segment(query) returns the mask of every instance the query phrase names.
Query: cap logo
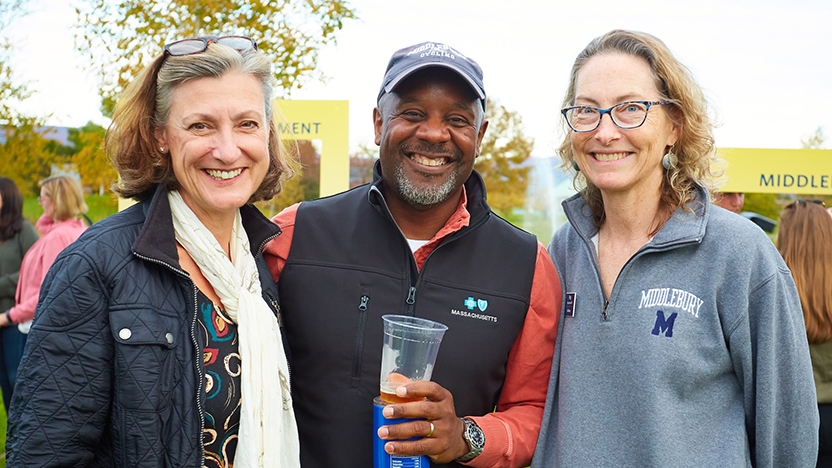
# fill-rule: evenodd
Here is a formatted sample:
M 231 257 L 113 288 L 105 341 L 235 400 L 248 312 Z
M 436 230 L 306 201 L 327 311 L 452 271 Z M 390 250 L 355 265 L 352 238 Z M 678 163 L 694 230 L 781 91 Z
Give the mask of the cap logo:
M 412 50 L 407 53 L 408 56 L 416 54 L 420 54 L 419 57 L 422 58 L 430 56 L 436 56 L 449 58 L 454 60 L 458 57 L 468 60 L 465 56 L 456 50 L 449 46 L 444 44 L 426 43 Z

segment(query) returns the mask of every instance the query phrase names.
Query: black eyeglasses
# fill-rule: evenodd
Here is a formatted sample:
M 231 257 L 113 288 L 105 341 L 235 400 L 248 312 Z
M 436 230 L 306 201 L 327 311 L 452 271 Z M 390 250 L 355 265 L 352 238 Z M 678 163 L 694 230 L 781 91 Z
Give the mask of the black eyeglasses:
M 576 132 L 589 132 L 595 130 L 599 125 L 604 114 L 609 114 L 613 123 L 621 129 L 632 129 L 640 127 L 646 120 L 649 109 L 653 106 L 673 104 L 671 101 L 661 100 L 659 101 L 626 101 L 605 109 L 592 106 L 573 106 L 562 109 L 561 112 L 570 128 Z
M 255 40 L 251 38 L 243 36 L 225 36 L 221 37 L 207 36 L 202 37 L 175 41 L 164 46 L 164 55 L 177 56 L 184 56 L 206 52 L 209 43 L 213 43 L 227 46 L 240 52 L 248 50 L 257 49 L 257 44 Z

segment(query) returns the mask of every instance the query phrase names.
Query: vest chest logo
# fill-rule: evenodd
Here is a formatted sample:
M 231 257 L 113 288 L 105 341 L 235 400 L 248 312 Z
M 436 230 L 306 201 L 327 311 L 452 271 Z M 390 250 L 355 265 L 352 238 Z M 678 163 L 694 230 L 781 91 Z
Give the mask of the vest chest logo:
M 474 300 L 474 298 L 469 296 L 464 302 L 464 304 L 469 310 L 473 310 L 476 308 L 483 312 L 485 311 L 488 305 L 488 301 L 483 299 L 478 299 Z
M 476 299 L 472 296 L 468 296 L 463 302 L 463 306 L 468 310 L 461 310 L 452 308 L 450 312 L 451 314 L 490 322 L 497 322 L 497 318 L 496 316 L 481 314 L 480 312 L 484 312 L 488 306 L 488 301 L 484 299 Z M 479 312 L 474 312 L 478 310 Z

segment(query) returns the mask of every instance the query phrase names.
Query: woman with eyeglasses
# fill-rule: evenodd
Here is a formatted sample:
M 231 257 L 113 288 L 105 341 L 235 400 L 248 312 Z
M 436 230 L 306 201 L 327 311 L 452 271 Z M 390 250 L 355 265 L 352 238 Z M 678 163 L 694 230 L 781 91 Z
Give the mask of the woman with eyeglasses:
M 252 203 L 276 196 L 291 171 L 271 114 L 272 66 L 251 38 L 233 37 L 187 39 L 170 44 L 125 90 L 115 108 L 104 146 L 121 179 L 113 191 L 139 203 L 94 225 L 57 259 L 46 279 L 25 350 L 9 420 L 8 466 L 299 467 L 299 449 L 290 388 L 289 373 L 278 318 L 277 289 L 262 258 L 262 246 L 280 232 Z
M 786 206 L 781 215 L 777 238 L 777 247 L 791 271 L 800 297 L 814 374 L 820 423 L 819 449 L 817 467 L 832 467 L 832 218 L 823 203 L 818 200 L 804 200 L 800 199 Z
M 714 180 L 710 165 L 716 159 L 711 123 L 704 94 L 689 72 L 660 40 L 646 33 L 614 30 L 593 40 L 576 58 L 564 103 L 565 138 L 559 149 L 565 167 L 577 170 L 575 181 L 580 193 L 562 203 L 569 222 L 554 234 L 549 250 L 563 280 L 565 298 L 546 408 L 532 467 L 756 467 L 813 466 L 817 447 L 817 412 L 811 366 L 798 296 L 793 280 L 773 244 L 756 225 L 708 203 Z
M 31 223 L 24 218 L 22 212 L 23 198 L 15 182 L 5 177 L 0 177 L 0 311 L 5 315 L 15 304 L 15 296 L 19 282 L 21 265 L 24 256 L 38 239 L 38 235 Z M 4 408 L 8 411 L 18 366 L 23 350 L 25 336 L 15 326 L 0 327 L 0 388 L 2 392 Z

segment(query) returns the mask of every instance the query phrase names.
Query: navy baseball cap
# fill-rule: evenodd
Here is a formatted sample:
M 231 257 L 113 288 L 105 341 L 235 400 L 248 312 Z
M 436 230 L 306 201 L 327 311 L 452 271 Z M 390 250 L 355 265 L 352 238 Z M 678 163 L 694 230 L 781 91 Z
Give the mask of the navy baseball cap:
M 448 45 L 434 42 L 424 42 L 395 51 L 388 64 L 382 85 L 378 95 L 377 102 L 386 93 L 393 91 L 403 80 L 418 70 L 430 67 L 445 67 L 455 72 L 465 80 L 476 93 L 481 102 L 483 109 L 485 109 L 486 96 L 483 84 L 483 73 L 480 67 L 474 60 L 467 57 Z

